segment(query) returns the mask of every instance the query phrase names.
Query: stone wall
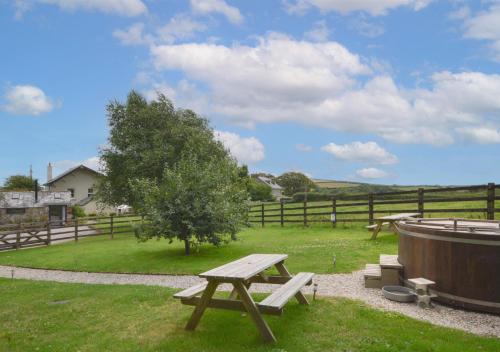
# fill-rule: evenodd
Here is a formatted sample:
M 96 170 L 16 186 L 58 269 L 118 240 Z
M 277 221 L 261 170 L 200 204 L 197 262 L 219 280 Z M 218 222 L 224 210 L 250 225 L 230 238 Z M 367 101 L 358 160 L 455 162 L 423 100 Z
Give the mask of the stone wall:
M 40 222 L 44 222 L 48 221 L 48 213 L 49 209 L 48 206 L 38 207 L 25 208 L 25 214 L 7 214 L 7 208 L 0 208 L 0 224 L 23 223 Z

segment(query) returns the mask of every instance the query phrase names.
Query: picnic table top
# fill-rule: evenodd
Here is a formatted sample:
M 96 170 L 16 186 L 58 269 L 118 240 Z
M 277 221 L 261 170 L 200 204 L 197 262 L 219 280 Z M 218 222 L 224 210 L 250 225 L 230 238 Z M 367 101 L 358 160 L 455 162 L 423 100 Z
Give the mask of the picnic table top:
M 247 280 L 262 272 L 272 266 L 287 259 L 289 255 L 283 254 L 252 254 L 245 257 L 199 274 L 199 277 L 210 279 L 214 279 L 223 281 L 226 280 L 232 281 L 233 280 Z
M 379 220 L 386 221 L 389 220 L 399 220 L 411 217 L 413 217 L 421 215 L 420 213 L 398 213 L 400 214 L 395 214 L 387 216 L 380 217 L 375 220 Z

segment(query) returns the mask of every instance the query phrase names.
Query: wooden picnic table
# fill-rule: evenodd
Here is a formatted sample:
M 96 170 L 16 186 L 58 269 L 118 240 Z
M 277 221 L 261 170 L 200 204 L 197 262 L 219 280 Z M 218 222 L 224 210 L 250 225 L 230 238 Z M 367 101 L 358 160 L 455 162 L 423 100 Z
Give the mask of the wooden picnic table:
M 313 273 L 302 273 L 292 276 L 283 263 L 289 257 L 285 254 L 252 254 L 198 275 L 202 278 L 206 278 L 206 282 L 192 287 L 175 294 L 174 297 L 181 299 L 181 303 L 196 306 L 186 326 L 186 330 L 194 330 L 198 324 L 204 312 L 207 307 L 247 312 L 254 322 L 266 342 L 277 341 L 261 314 L 281 315 L 285 304 L 294 296 L 302 304 L 308 304 L 306 297 L 300 292 L 301 288 L 312 283 Z M 252 283 L 265 283 L 282 285 L 264 300 L 259 303 L 254 301 L 248 291 Z M 228 299 L 218 298 L 212 298 L 216 290 L 221 283 L 231 283 L 233 287 Z M 268 275 L 264 272 L 274 266 L 280 275 Z
M 367 226 L 368 229 L 372 230 L 372 234 L 371 239 L 374 240 L 376 239 L 378 234 L 381 230 L 384 225 L 389 225 L 391 228 L 395 222 L 405 219 L 418 217 L 422 215 L 419 213 L 398 213 L 400 214 L 395 214 L 387 216 L 380 217 L 376 219 L 374 225 Z

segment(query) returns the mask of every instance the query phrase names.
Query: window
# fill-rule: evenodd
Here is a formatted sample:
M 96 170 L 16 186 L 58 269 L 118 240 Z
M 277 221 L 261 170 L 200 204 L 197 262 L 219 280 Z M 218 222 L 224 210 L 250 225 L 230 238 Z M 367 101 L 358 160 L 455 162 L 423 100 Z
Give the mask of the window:
M 93 188 L 89 188 L 88 191 L 88 197 L 94 196 L 93 195 Z
M 25 208 L 7 208 L 6 211 L 7 214 L 12 215 L 16 215 L 25 214 L 26 210 Z
M 71 198 L 74 198 L 75 196 L 75 190 L 72 188 L 68 188 L 67 191 L 69 191 L 71 195 Z

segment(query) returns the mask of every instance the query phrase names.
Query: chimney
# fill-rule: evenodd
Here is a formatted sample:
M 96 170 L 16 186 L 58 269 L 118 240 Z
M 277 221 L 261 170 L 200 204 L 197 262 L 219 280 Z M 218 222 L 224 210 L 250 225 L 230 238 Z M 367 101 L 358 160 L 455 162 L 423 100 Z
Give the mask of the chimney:
M 50 162 L 49 163 L 47 167 L 47 182 L 49 182 L 52 178 L 52 166 Z

